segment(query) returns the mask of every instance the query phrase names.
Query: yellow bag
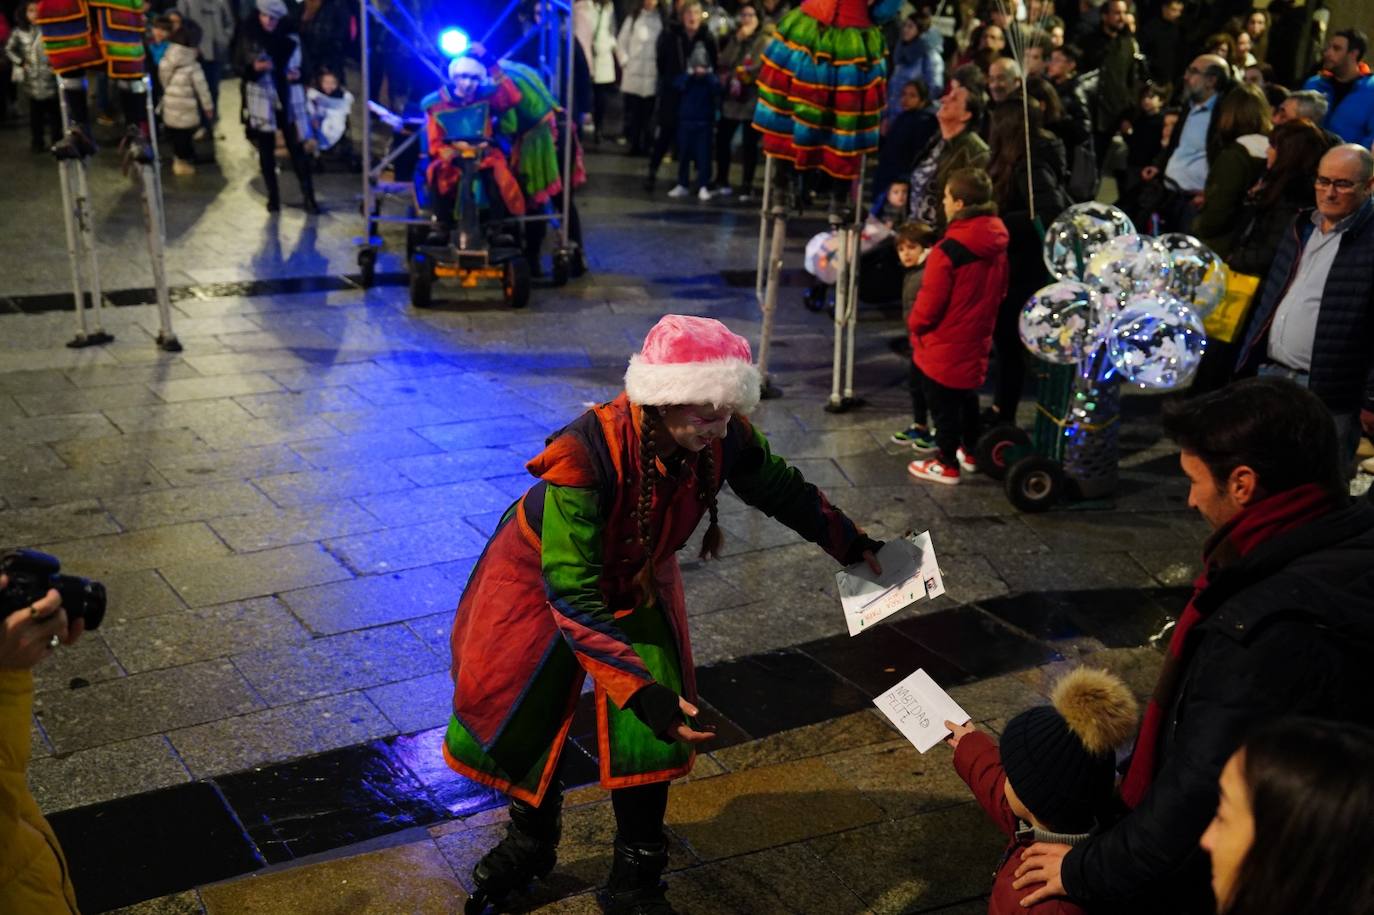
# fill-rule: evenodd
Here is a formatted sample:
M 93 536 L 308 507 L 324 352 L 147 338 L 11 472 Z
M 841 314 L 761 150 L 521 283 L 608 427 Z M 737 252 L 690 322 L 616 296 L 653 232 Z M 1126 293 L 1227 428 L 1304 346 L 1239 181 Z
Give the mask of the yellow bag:
M 1261 281 L 1261 277 L 1229 271 L 1225 295 L 1221 304 L 1203 320 L 1208 338 L 1227 343 L 1234 342 L 1244 325 Z

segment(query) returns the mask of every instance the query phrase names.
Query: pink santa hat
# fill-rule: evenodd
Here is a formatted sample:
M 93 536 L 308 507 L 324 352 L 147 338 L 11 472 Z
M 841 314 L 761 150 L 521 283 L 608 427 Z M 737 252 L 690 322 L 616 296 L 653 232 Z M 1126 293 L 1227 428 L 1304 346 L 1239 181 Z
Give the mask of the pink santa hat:
M 753 364 L 749 342 L 715 319 L 671 314 L 663 317 L 649 332 L 639 353 L 632 356 L 625 377 L 625 389 L 631 402 L 642 405 L 665 406 L 695 404 L 709 404 L 718 408 L 727 407 L 739 413 L 750 413 L 759 401 L 761 380 L 758 370 Z

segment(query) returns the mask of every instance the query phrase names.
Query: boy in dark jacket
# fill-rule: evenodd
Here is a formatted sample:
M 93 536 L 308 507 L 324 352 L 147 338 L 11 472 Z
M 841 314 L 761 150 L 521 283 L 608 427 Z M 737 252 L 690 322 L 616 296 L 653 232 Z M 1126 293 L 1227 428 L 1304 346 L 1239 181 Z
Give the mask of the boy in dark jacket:
M 992 182 L 983 169 L 969 168 L 953 171 L 945 187 L 943 206 L 948 225 L 943 239 L 930 250 L 920 290 L 908 319 L 914 363 L 925 378 L 925 389 L 936 429 L 937 457 L 911 462 L 907 471 L 916 478 L 947 484 L 959 483 L 961 469 L 971 472 L 977 469 L 972 454 L 979 432 L 978 389 L 986 379 L 990 348 L 999 305 L 1007 294 L 1009 275 L 1007 255 L 1009 234 L 992 201 Z
M 1000 747 L 973 726 L 945 723 L 953 735 L 945 741 L 954 747 L 954 767 L 994 823 L 1010 840 L 994 878 L 988 909 L 989 915 L 1034 911 L 1047 915 L 1079 915 L 1085 911 L 1078 903 L 1062 899 L 1047 899 L 1027 909 L 1019 903 L 1029 890 L 1013 888 L 1015 871 L 1021 862 L 1021 851 L 1038 841 L 1078 844 L 1103 823 L 1113 803 L 1115 750 L 1135 734 L 1138 704 L 1124 682 L 1106 671 L 1079 667 L 1065 675 L 1054 687 L 1050 706 L 1040 706 L 1018 714 L 1004 728 Z
M 686 72 L 677 78 L 675 85 L 679 95 L 677 129 L 678 183 L 667 195 L 673 198 L 688 197 L 691 165 L 696 165 L 699 200 L 707 201 L 712 197 L 709 188 L 711 173 L 711 144 L 721 91 L 721 85 L 713 70 L 709 54 L 704 46 L 696 44 L 689 58 Z

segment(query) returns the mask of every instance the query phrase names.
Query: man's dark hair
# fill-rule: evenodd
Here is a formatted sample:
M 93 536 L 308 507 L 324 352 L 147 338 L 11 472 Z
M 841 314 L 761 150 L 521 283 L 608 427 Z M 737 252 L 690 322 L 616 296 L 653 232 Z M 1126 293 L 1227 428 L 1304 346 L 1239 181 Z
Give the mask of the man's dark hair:
M 959 202 L 965 207 L 973 207 L 992 201 L 993 189 L 992 182 L 987 172 L 980 168 L 961 168 L 952 172 L 946 184 L 946 188 L 951 198 Z
M 1360 61 L 1364 61 L 1368 48 L 1368 37 L 1361 29 L 1352 28 L 1338 31 L 1331 37 L 1343 37 L 1347 39 L 1348 50 L 1358 52 Z
M 1083 52 L 1080 47 L 1072 43 L 1064 43 L 1060 48 L 1054 49 L 1067 58 L 1073 61 L 1075 65 L 1080 65 L 1083 57 Z
M 1225 483 L 1237 467 L 1247 466 L 1254 470 L 1263 493 L 1274 494 L 1313 482 L 1344 502 L 1349 492 L 1332 414 L 1317 396 L 1291 381 L 1279 378 L 1255 378 L 1243 380 L 1196 398 L 1168 403 L 1163 408 L 1162 423 L 1165 434 L 1184 450 L 1198 456 L 1219 486 Z
M 930 102 L 930 90 L 925 80 L 921 78 L 916 78 L 906 82 L 902 88 L 914 88 L 924 104 Z
M 939 234 L 932 226 L 917 219 L 900 224 L 895 233 L 897 245 L 920 246 L 929 249 L 939 238 Z
M 965 107 L 970 116 L 967 126 L 970 131 L 977 131 L 979 126 L 983 121 L 987 107 L 987 96 L 982 89 L 968 88 L 966 94 Z
M 961 86 L 969 90 L 981 92 L 985 91 L 986 85 L 986 73 L 975 64 L 965 64 L 955 69 L 949 76 L 950 80 L 959 82 Z

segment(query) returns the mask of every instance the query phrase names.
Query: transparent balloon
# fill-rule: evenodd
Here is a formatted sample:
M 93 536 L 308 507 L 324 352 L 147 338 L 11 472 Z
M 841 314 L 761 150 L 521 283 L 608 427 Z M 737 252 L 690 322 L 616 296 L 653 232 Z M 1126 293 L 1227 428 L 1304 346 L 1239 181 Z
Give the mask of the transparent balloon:
M 1021 310 L 1018 329 L 1022 342 L 1033 355 L 1048 362 L 1064 365 L 1079 363 L 1100 344 L 1102 325 L 1098 318 L 1096 298 L 1092 290 L 1084 283 L 1068 280 L 1050 284 L 1036 292 Z
M 828 231 L 819 233 L 811 238 L 805 247 L 804 264 L 806 270 L 821 282 L 830 285 L 836 284 L 838 273 L 838 233 Z
M 1164 290 L 1169 284 L 1171 269 L 1168 251 L 1156 239 L 1135 234 L 1128 234 L 1111 239 L 1089 261 L 1083 280 L 1098 296 L 1100 321 L 1110 322 L 1119 312 L 1129 296 Z
M 1192 381 L 1206 348 L 1206 336 L 1201 316 L 1185 303 L 1167 293 L 1147 293 L 1131 297 L 1115 320 L 1107 336 L 1107 354 L 1123 382 L 1141 389 L 1161 393 L 1186 387 Z
M 1135 228 L 1128 216 L 1116 207 L 1096 202 L 1086 202 L 1069 207 L 1050 225 L 1044 240 L 1044 258 L 1047 269 L 1056 280 L 1081 279 L 1088 263 L 1095 254 L 1114 238 L 1135 233 Z
M 1182 233 L 1170 233 L 1157 238 L 1170 255 L 1172 269 L 1168 288 L 1171 294 L 1188 304 L 1205 319 L 1224 299 L 1228 278 L 1228 268 L 1219 257 L 1195 237 Z

